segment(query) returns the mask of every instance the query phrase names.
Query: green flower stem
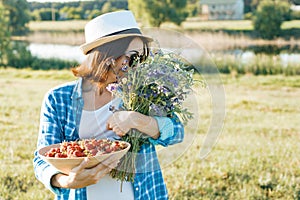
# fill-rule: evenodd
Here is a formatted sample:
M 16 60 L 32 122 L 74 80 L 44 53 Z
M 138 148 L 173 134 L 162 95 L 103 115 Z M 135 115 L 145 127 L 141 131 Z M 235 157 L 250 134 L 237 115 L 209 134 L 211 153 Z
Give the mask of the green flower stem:
M 135 129 L 131 129 L 127 135 L 122 137 L 122 140 L 130 143 L 131 144 L 131 148 L 129 150 L 125 155 L 120 161 L 117 167 L 117 168 L 111 170 L 110 174 L 112 178 L 114 178 L 120 181 L 121 181 L 120 191 L 122 192 L 122 186 L 124 181 L 134 182 L 135 172 L 135 165 L 136 157 L 140 149 L 141 145 L 145 143 L 146 142 L 146 138 L 142 138 L 143 134 Z

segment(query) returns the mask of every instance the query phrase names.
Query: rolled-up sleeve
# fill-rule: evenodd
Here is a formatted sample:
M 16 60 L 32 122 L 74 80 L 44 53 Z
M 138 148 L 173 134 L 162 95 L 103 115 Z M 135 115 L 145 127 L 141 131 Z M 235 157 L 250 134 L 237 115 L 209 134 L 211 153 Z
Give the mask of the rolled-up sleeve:
M 166 146 L 182 142 L 184 137 L 184 127 L 183 125 L 177 117 L 172 118 L 164 117 L 154 117 L 156 120 L 158 124 L 160 135 L 157 139 L 155 139 L 149 138 L 149 140 L 152 144 Z
M 63 189 L 57 188 L 52 186 L 51 183 L 51 178 L 56 174 L 61 173 L 58 171 L 53 167 L 44 161 L 36 154 L 38 154 L 37 150 L 35 153 L 34 164 L 34 168 L 37 179 L 41 181 L 45 186 L 47 188 L 52 192 L 56 194 L 60 194 L 63 193 Z
M 41 111 L 40 122 L 39 136 L 37 144 L 37 149 L 34 153 L 34 157 L 33 162 L 35 175 L 37 179 L 41 181 L 49 190 L 56 194 L 60 194 L 63 193 L 64 189 L 56 188 L 51 185 L 51 178 L 56 174 L 61 173 L 51 165 L 46 162 L 39 156 L 38 151 L 42 147 L 50 145 L 50 144 L 59 143 L 61 139 L 60 129 L 58 125 L 56 114 L 56 110 L 54 106 L 53 108 L 54 102 L 53 104 L 54 99 L 50 95 L 46 95 L 44 99 Z

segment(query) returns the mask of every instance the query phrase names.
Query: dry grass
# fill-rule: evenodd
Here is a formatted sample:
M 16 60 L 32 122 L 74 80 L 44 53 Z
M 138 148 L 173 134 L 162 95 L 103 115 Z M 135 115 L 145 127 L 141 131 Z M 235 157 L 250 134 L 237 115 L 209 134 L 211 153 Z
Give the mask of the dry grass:
M 254 39 L 241 33 L 233 35 L 220 31 L 216 32 L 214 31 L 227 29 L 228 30 L 252 30 L 251 20 L 244 20 L 240 21 L 187 21 L 183 23 L 181 27 L 175 25 L 170 23 L 164 23 L 161 28 L 162 32 L 169 31 L 165 34 L 160 35 L 161 41 L 177 42 L 178 38 L 170 39 L 170 32 L 182 35 L 179 37 L 189 37 L 194 42 L 208 51 L 215 50 L 221 50 L 236 47 L 245 47 L 251 45 L 300 45 L 300 41 L 293 38 L 287 40 L 280 38 L 271 41 L 260 39 Z M 31 21 L 29 27 L 34 32 L 25 38 L 21 38 L 32 42 L 76 45 L 80 45 L 84 43 L 84 35 L 83 31 L 86 21 L 55 21 L 37 22 Z M 299 21 L 291 21 L 283 23 L 283 28 L 299 28 Z M 144 32 L 152 36 L 151 30 L 155 32 L 157 29 L 143 27 Z
M 29 26 L 30 30 L 35 31 L 64 31 L 64 32 L 68 31 L 72 31 L 79 32 L 84 30 L 84 27 L 87 22 L 86 20 L 73 20 L 69 21 L 30 21 Z
M 286 77 L 282 76 L 250 76 L 246 75 L 233 77 L 223 75 L 221 79 L 224 85 L 226 100 L 226 116 L 223 129 L 212 152 L 203 160 L 198 157 L 206 134 L 210 126 L 212 113 L 210 89 L 196 88 L 199 117 L 196 120 L 199 126 L 191 125 L 186 128 L 186 147 L 174 146 L 176 157 L 167 164 L 163 164 L 163 171 L 170 194 L 170 199 L 190 199 L 194 200 L 203 199 L 265 199 L 300 200 L 299 144 L 300 140 L 300 119 L 299 101 L 300 97 L 299 76 Z M 69 71 L 40 71 L 8 69 L 0 69 L 1 83 L 2 88 L 0 92 L 0 124 L 1 139 L 0 146 L 1 171 L 0 176 L 0 199 L 29 199 L 33 200 L 48 199 L 53 199 L 53 194 L 45 189 L 43 185 L 36 180 L 33 173 L 32 160 L 37 138 L 40 105 L 45 92 L 53 86 L 74 79 Z

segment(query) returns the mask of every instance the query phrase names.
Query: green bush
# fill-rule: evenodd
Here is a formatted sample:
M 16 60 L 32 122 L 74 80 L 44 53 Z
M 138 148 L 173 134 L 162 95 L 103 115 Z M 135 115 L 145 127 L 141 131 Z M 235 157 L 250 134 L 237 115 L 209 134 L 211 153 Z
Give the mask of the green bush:
M 30 68 L 37 70 L 42 70 L 57 69 L 59 70 L 64 69 L 68 69 L 77 65 L 79 64 L 75 61 L 67 61 L 53 58 L 47 59 L 35 58 L 31 64 Z
M 8 13 L 5 9 L 0 2 L 0 16 L 1 14 L 0 21 L 1 30 L 0 35 L 0 65 L 2 65 L 6 66 L 7 64 L 7 58 L 8 54 L 10 54 L 12 50 L 11 48 L 10 41 L 11 34 L 9 30 L 9 17 Z
M 294 20 L 300 20 L 300 11 L 299 11 L 293 10 L 295 11 L 292 11 L 291 15 L 291 19 Z
M 43 9 L 34 10 L 31 14 L 32 21 L 33 20 L 39 21 L 48 20 L 52 20 L 52 9 L 50 8 L 41 8 Z M 54 14 L 55 19 L 59 19 L 59 14 L 57 10 L 55 10 Z
M 243 62 L 238 58 L 234 56 L 230 55 L 215 55 L 213 59 L 209 63 L 208 61 L 204 62 L 201 60 L 197 63 L 196 72 L 203 74 L 212 74 L 216 73 L 227 74 L 242 74 L 265 75 L 277 75 L 281 74 L 289 76 L 300 75 L 300 64 L 287 64 L 286 66 L 282 64 L 280 59 L 278 55 L 268 56 L 261 54 L 257 54 L 255 59 L 248 62 Z
M 68 69 L 75 66 L 79 64 L 78 62 L 74 61 L 63 60 L 54 58 L 39 58 L 35 56 L 32 56 L 31 52 L 27 49 L 28 44 L 24 42 L 14 42 L 12 43 L 13 47 L 13 51 L 8 54 L 8 66 L 20 69 L 25 68 L 29 68 L 37 70 L 61 69 Z
M 7 65 L 10 66 L 17 68 L 29 68 L 34 58 L 33 57 L 31 54 L 31 53 L 27 48 L 28 44 L 25 42 L 17 42 L 13 41 L 11 44 L 13 50 L 7 54 Z
M 247 20 L 252 20 L 253 16 L 253 13 L 251 12 L 247 12 L 249 13 L 244 14 L 244 19 Z
M 290 9 L 288 3 L 275 0 L 274 1 L 268 0 L 264 0 L 260 2 L 256 12 L 253 18 L 254 29 L 258 32 L 261 37 L 265 39 L 273 39 L 281 34 L 281 26 L 284 20 L 289 18 Z

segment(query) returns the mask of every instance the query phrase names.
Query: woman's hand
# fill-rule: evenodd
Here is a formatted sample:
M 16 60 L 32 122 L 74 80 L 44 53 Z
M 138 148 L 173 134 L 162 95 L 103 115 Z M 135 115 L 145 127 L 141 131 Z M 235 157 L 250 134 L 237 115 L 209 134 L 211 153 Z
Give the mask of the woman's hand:
M 108 158 L 94 167 L 89 169 L 85 169 L 89 161 L 89 158 L 85 158 L 80 165 L 74 168 L 70 171 L 69 175 L 63 174 L 57 174 L 52 177 L 51 182 L 52 186 L 62 188 L 69 188 L 73 189 L 86 187 L 86 186 L 90 185 L 95 184 L 103 177 L 107 174 L 114 168 L 116 167 L 119 161 L 114 155 L 113 155 Z
M 118 112 L 114 112 L 112 116 L 107 120 L 107 128 L 108 130 L 112 130 L 119 136 L 123 136 L 127 133 L 128 133 L 131 128 L 134 128 L 133 119 L 134 112 L 132 111 L 116 111 Z
M 155 139 L 159 138 L 159 132 L 158 125 L 156 121 L 153 117 L 147 116 L 137 112 L 131 111 L 116 111 L 118 112 L 114 112 L 112 116 L 107 120 L 107 129 L 112 130 L 119 136 L 123 136 L 127 134 L 128 133 L 130 129 L 134 128 L 146 134 Z

